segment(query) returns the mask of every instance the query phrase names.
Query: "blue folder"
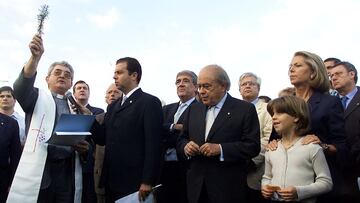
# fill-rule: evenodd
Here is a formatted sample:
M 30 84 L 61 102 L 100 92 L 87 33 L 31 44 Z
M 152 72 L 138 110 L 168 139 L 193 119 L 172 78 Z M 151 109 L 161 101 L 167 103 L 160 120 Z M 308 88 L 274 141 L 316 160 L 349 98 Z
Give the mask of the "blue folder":
M 93 123 L 95 119 L 95 116 L 91 115 L 66 114 L 62 114 L 59 119 L 54 130 L 53 134 L 47 142 L 49 144 L 58 145 L 71 146 L 76 144 L 91 134 L 90 130 Z

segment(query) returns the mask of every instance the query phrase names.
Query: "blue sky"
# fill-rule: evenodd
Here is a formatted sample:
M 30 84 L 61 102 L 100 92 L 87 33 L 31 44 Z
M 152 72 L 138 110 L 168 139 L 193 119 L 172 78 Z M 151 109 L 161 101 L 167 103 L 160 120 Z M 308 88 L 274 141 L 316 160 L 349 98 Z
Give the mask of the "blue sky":
M 158 97 L 167 103 L 177 102 L 177 97 L 174 84 L 176 73 L 185 69 L 193 70 L 196 74 L 204 66 L 215 63 L 222 66 L 229 74 L 232 84 L 230 95 L 241 98 L 238 91 L 238 77 L 245 72 L 253 72 L 262 78 L 261 94 L 275 97 L 280 90 L 290 85 L 287 75 L 288 65 L 294 52 L 304 50 L 316 53 L 324 59 L 328 57 L 335 57 L 352 62 L 355 66 L 359 66 L 360 33 L 359 20 L 360 1 L 354 0 L 335 1 L 331 0 L 231 0 L 227 1 L 203 0 L 155 0 L 151 1 L 93 0 L 50 0 L 46 1 L 34 0 L 0 0 L 0 80 L 2 84 L 12 84 L 26 61 L 30 55 L 28 45 L 36 29 L 37 23 L 36 16 L 41 5 L 45 3 L 50 6 L 50 18 L 45 22 L 44 39 L 45 52 L 39 65 L 36 86 L 46 88 L 45 78 L 48 67 L 53 61 L 66 60 L 75 67 L 75 80 L 86 80 L 89 84 L 91 89 L 90 104 L 105 108 L 104 96 L 106 89 L 113 80 L 114 63 L 118 58 L 129 56 L 137 58 L 143 66 L 143 76 L 140 86 L 146 91 Z

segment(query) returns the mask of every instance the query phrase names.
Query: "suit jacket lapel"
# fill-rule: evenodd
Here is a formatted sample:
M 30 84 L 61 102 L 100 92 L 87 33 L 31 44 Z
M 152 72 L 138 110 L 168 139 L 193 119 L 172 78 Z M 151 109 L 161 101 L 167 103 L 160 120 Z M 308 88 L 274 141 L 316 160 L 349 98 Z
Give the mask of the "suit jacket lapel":
M 126 108 L 130 106 L 141 96 L 142 92 L 141 88 L 138 89 L 134 92 L 133 92 L 129 98 L 127 98 L 123 104 L 122 106 L 121 103 L 123 97 L 121 97 L 121 100 L 120 98 L 118 104 L 117 102 L 115 109 L 116 107 L 116 112 L 119 112 Z
M 311 113 L 315 111 L 319 104 L 321 100 L 321 98 L 319 94 L 321 94 L 321 93 L 314 91 L 314 92 L 310 98 L 309 97 L 308 104 L 310 105 L 309 108 L 310 106 L 310 111 Z
M 183 123 L 184 119 L 185 112 L 188 110 L 189 106 L 190 106 L 195 103 L 197 102 L 196 98 L 195 100 L 192 100 L 194 101 L 189 104 L 191 105 L 188 105 L 184 111 L 180 116 L 178 122 L 179 123 Z M 179 105 L 179 102 L 178 105 L 176 109 L 175 110 L 175 111 L 173 115 L 175 114 Z
M 179 102 L 171 106 L 171 108 L 169 110 L 168 117 L 168 121 L 170 122 L 174 122 L 174 116 L 176 113 L 179 106 Z M 179 119 L 180 121 L 181 116 Z
M 200 143 L 202 145 L 205 141 L 205 130 L 206 132 L 205 128 L 206 122 L 207 106 L 203 105 L 202 106 L 202 107 L 199 113 L 199 117 L 198 115 L 197 117 L 199 120 L 195 121 L 201 125 L 199 127 L 200 131 L 198 132 L 202 132 L 199 137 L 199 139 L 197 143 Z M 196 118 L 196 116 L 194 117 Z
M 354 96 L 352 100 L 350 102 L 344 113 L 344 116 L 345 118 L 349 115 L 357 108 L 359 108 L 360 104 L 360 88 L 358 87 L 357 86 L 358 91 L 357 92 Z
M 229 101 L 233 98 L 228 94 L 226 99 L 223 105 L 215 119 L 213 124 L 208 135 L 207 140 L 207 141 L 211 139 L 214 135 L 217 130 L 222 126 L 222 123 L 226 121 L 231 115 L 231 101 Z M 204 126 L 204 133 L 205 131 L 205 124 Z M 205 117 L 206 115 L 206 110 L 205 112 Z
M 256 104 L 255 106 L 258 116 L 260 112 L 263 112 L 263 110 L 262 110 L 264 106 L 262 104 L 261 106 L 261 101 L 259 100 Z

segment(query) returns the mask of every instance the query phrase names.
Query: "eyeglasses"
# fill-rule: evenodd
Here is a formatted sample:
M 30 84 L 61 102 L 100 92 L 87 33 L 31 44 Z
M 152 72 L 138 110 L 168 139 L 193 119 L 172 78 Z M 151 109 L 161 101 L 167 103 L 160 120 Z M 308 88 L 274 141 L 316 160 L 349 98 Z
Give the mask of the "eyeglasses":
M 252 86 L 256 86 L 257 84 L 257 83 L 249 81 L 247 82 L 241 83 L 240 86 L 243 87 L 248 86 L 246 85 Z
M 64 78 L 67 79 L 71 79 L 72 77 L 71 73 L 69 71 L 55 70 L 54 70 L 52 74 L 53 75 L 57 77 L 60 77 L 62 74 Z

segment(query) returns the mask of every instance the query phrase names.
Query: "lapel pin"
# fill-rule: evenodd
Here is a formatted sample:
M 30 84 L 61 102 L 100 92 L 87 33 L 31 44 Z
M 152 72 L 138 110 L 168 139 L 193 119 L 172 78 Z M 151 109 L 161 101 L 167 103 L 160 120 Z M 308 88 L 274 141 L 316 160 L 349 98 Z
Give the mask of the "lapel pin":
M 227 115 L 230 116 L 230 112 L 228 112 Z
M 130 100 L 129 103 L 132 103 L 132 100 Z

